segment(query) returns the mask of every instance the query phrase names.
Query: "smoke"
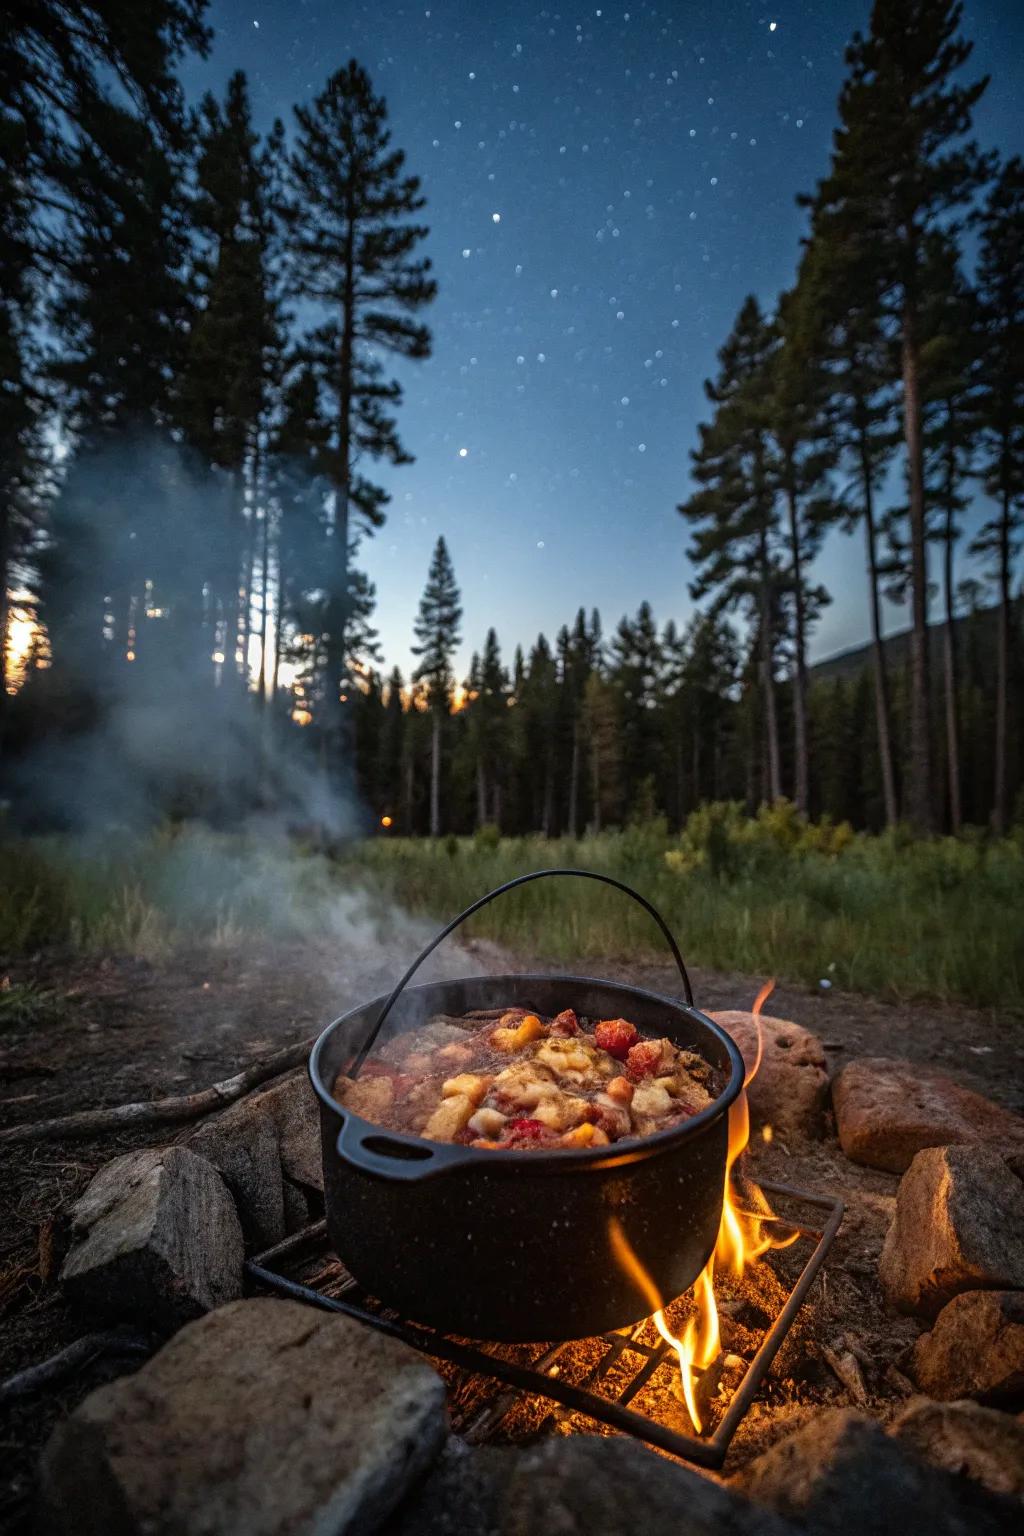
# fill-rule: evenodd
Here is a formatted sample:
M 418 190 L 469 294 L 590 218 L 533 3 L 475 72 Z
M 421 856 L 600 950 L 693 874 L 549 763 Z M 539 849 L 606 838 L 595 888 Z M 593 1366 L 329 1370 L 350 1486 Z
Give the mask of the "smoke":
M 234 664 L 247 627 L 260 628 L 259 594 L 266 549 L 269 607 L 277 600 L 274 543 L 264 539 L 264 518 L 276 516 L 273 485 L 260 497 L 262 516 L 256 515 L 233 478 L 203 465 L 171 438 L 148 433 L 77 451 L 52 509 L 50 544 L 39 557 L 43 609 L 53 666 L 36 672 L 12 706 L 4 745 L 3 784 L 16 822 L 31 829 L 56 828 L 87 833 L 146 828 L 168 818 L 198 817 L 214 825 L 243 825 L 253 815 L 275 814 L 288 827 L 314 827 L 333 838 L 347 838 L 366 828 L 367 816 L 348 784 L 328 781 L 306 732 L 292 720 L 290 691 L 264 706 Z M 244 570 L 249 569 L 250 626 L 245 625 Z

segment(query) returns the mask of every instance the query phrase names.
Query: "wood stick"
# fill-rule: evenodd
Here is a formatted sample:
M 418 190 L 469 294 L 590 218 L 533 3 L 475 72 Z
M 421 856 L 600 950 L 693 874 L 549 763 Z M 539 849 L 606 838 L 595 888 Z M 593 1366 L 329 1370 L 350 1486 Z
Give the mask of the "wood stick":
M 316 1037 L 311 1037 L 254 1062 L 237 1074 L 194 1093 L 97 1109 L 76 1112 L 66 1116 L 11 1126 L 0 1131 L 0 1145 L 7 1145 L 80 1138 L 130 1128 L 144 1128 L 190 1121 L 240 1099 L 268 1080 L 304 1063 Z
M 144 1336 L 118 1329 L 83 1336 L 48 1359 L 34 1366 L 29 1367 L 0 1383 L 0 1403 L 4 1403 L 60 1380 L 103 1353 L 150 1354 L 153 1348 Z

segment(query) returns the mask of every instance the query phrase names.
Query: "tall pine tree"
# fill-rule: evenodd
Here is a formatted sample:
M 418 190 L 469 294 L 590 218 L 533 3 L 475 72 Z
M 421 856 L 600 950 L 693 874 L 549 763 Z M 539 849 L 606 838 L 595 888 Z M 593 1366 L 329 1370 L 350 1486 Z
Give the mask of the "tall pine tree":
M 853 262 L 873 281 L 899 345 L 905 445 L 907 453 L 912 606 L 910 787 L 907 806 L 911 821 L 923 830 L 933 825 L 929 707 L 927 537 L 922 416 L 923 276 L 930 233 L 953 227 L 955 212 L 971 199 L 988 174 L 987 162 L 968 139 L 972 112 L 988 81 L 963 86 L 953 78 L 968 60 L 972 47 L 957 34 L 963 8 L 953 0 L 874 0 L 868 35 L 855 34 L 845 56 L 850 73 L 841 91 L 831 173 L 820 183 L 815 203 L 815 234 L 844 271 Z
M 452 659 L 461 639 L 460 626 L 462 615 L 461 601 L 453 566 L 444 538 L 439 537 L 434 550 L 414 629 L 416 641 L 413 652 L 420 660 L 413 675 L 414 681 L 425 684 L 427 701 L 431 716 L 430 834 L 435 838 L 440 835 L 441 823 L 440 803 L 442 738 L 444 722 L 451 711 L 454 683 Z
M 416 252 L 429 231 L 412 218 L 425 206 L 417 177 L 405 174 L 405 154 L 392 148 L 385 101 L 374 94 L 367 72 L 354 60 L 333 75 L 311 105 L 295 108 L 297 137 L 288 165 L 288 191 L 283 207 L 295 294 L 317 308 L 322 318 L 307 334 L 302 348 L 325 399 L 331 401 L 332 439 L 321 457 L 334 493 L 330 538 L 320 579 L 324 590 L 323 627 L 330 755 L 340 767 L 344 730 L 339 696 L 349 685 L 346 668 L 352 600 L 348 558 L 355 539 L 381 525 L 388 494 L 362 471 L 365 460 L 409 463 L 392 412 L 403 396 L 398 380 L 386 378 L 382 356 L 421 360 L 430 354 L 430 332 L 414 316 L 436 296 L 429 261 Z

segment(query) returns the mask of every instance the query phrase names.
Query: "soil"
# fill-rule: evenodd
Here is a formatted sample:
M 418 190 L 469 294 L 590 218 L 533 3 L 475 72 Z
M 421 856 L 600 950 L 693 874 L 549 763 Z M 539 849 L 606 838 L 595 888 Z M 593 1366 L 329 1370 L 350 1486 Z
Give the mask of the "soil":
M 0 969 L 14 983 L 30 981 L 55 991 L 59 1001 L 51 1019 L 0 1032 L 0 1125 L 40 1119 L 80 1109 L 193 1090 L 230 1075 L 257 1054 L 302 1039 L 354 1003 L 388 989 L 409 947 L 397 953 L 385 946 L 212 949 L 161 963 L 49 953 Z M 830 1137 L 806 1147 L 759 1144 L 750 1159 L 755 1176 L 840 1196 L 847 1204 L 842 1229 L 768 1385 L 738 1432 L 725 1472 L 735 1469 L 824 1403 L 855 1403 L 885 1419 L 913 1390 L 904 1372 L 918 1324 L 886 1315 L 877 1281 L 877 1259 L 891 1215 L 898 1178 L 851 1165 Z M 0 1380 L 46 1358 L 87 1331 L 63 1303 L 57 1280 L 66 1211 L 102 1162 L 132 1147 L 171 1139 L 165 1130 L 6 1148 L 0 1185 Z M 949 1005 L 894 1005 L 851 994 L 781 984 L 766 1010 L 805 1025 L 821 1038 L 833 1071 L 856 1055 L 891 1055 L 939 1067 L 1010 1108 L 1024 1113 L 1024 1023 Z M 34 1463 L 51 1426 L 97 1385 L 131 1366 L 108 1358 L 95 1361 L 58 1386 L 28 1394 L 5 1407 L 0 1428 L 0 1532 L 30 1529 Z M 481 940 L 446 949 L 426 976 L 539 969 Z M 693 971 L 696 1004 L 706 1010 L 749 1007 L 762 978 Z M 602 974 L 677 996 L 679 976 L 666 965 L 607 963 Z M 790 1249 L 765 1258 L 761 1287 L 791 1280 L 797 1256 Z

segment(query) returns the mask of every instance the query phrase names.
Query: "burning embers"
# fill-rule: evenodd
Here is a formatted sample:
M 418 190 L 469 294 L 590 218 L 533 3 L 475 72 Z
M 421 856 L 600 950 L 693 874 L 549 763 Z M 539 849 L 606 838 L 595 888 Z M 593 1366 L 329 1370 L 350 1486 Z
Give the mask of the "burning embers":
M 744 1089 L 729 1110 L 728 1145 L 721 1224 L 714 1252 L 692 1288 L 696 1309 L 679 1338 L 671 1331 L 664 1312 L 664 1301 L 626 1237 L 617 1218 L 611 1217 L 609 1235 L 613 1253 L 651 1306 L 652 1319 L 661 1337 L 678 1355 L 682 1391 L 689 1417 L 697 1433 L 703 1432 L 705 1415 L 699 1400 L 698 1383 L 701 1374 L 713 1366 L 721 1354 L 721 1337 L 714 1285 L 715 1270 L 730 1270 L 737 1278 L 743 1275 L 745 1267 L 770 1249 L 787 1247 L 798 1240 L 800 1233 L 795 1229 L 775 1237 L 768 1228 L 776 1219 L 759 1187 L 747 1178 L 743 1182 L 744 1202 L 762 1207 L 754 1212 L 738 1204 L 732 1173 L 749 1140 L 749 1113 L 745 1090 L 759 1069 L 762 1052 L 760 1012 L 775 986 L 771 979 L 760 989 L 751 1012 L 757 1022 L 757 1050 L 754 1062 L 744 1077 Z

